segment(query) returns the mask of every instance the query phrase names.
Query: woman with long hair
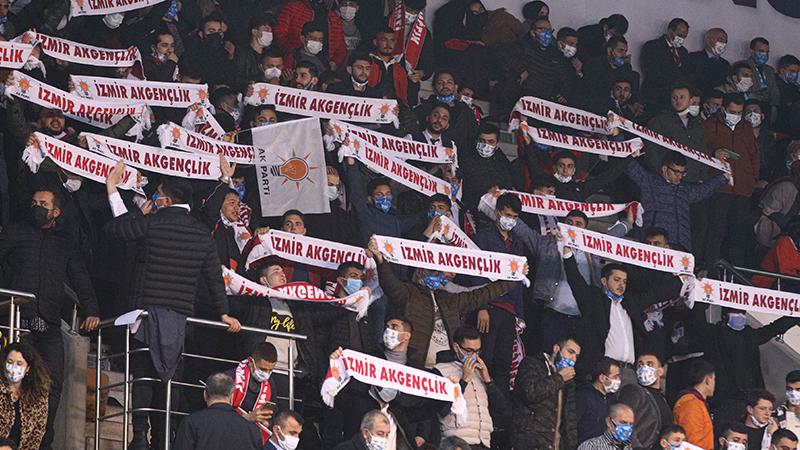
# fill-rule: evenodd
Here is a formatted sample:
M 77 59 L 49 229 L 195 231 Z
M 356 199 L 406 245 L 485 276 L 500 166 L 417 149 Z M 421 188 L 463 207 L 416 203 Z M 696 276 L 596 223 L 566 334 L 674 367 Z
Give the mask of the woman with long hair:
M 17 442 L 20 450 L 38 450 L 43 437 L 48 413 L 48 394 L 50 386 L 50 378 L 41 356 L 33 347 L 24 343 L 13 343 L 3 349 L 0 358 L 4 366 L 4 371 L 0 379 L 0 438 L 7 438 Z

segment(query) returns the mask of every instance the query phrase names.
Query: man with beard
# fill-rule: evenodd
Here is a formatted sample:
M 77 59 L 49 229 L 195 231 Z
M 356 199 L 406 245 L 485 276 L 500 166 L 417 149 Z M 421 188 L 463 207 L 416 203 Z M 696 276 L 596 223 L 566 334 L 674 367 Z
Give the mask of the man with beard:
M 416 105 L 419 91 L 419 82 L 423 75 L 422 71 L 413 71 L 410 75 L 406 69 L 405 60 L 402 53 L 395 55 L 395 46 L 398 45 L 394 32 L 390 27 L 385 27 L 376 33 L 372 43 L 376 50 L 369 54 L 373 62 L 368 80 L 369 86 L 375 88 L 379 91 L 391 91 L 397 99 L 407 106 L 412 107 Z
M 369 54 L 362 52 L 354 52 L 349 58 L 346 71 L 350 78 L 349 82 L 345 81 L 337 85 L 332 89 L 332 93 L 351 96 L 374 98 L 378 98 L 378 90 L 369 85 L 369 81 L 371 77 L 371 72 L 374 64 Z
M 453 140 L 458 148 L 466 149 L 474 147 L 478 131 L 478 123 L 472 110 L 468 105 L 457 98 L 457 94 L 459 90 L 459 84 L 452 72 L 440 71 L 433 78 L 433 94 L 414 109 L 419 123 L 423 123 L 436 105 L 445 104 L 450 110 L 450 124 L 445 137 Z
M 212 15 L 203 18 L 198 27 L 198 32 L 187 40 L 185 53 L 181 59 L 197 60 L 202 81 L 211 85 L 225 84 L 234 79 L 235 71 L 235 66 L 232 62 L 235 48 L 231 42 L 224 40 L 224 31 L 226 27 L 223 18 Z

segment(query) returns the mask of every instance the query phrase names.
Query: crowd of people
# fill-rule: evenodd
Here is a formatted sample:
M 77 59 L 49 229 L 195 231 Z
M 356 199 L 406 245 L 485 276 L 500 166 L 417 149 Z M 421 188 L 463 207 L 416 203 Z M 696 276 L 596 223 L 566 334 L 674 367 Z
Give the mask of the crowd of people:
M 786 373 L 786 392 L 765 391 L 760 347 L 799 322 L 789 314 L 755 329 L 745 309 L 722 308 L 720 321 L 711 324 L 708 303 L 690 301 L 685 294 L 692 277 L 610 260 L 566 244 L 557 222 L 666 251 L 692 252 L 696 277 L 719 279 L 718 261 L 793 276 L 800 275 L 800 58 L 770 53 L 769 36 L 742 36 L 730 29 L 732 41 L 750 41 L 748 54 L 725 59 L 730 34 L 720 27 L 705 31 L 703 48 L 691 53 L 684 45 L 691 30 L 689 20 L 673 18 L 639 49 L 629 47 L 626 32 L 637 25 L 618 13 L 579 28 L 550 21 L 550 4 L 532 0 L 520 11 L 487 8 L 480 0 L 451 0 L 433 11 L 421 0 L 173 0 L 101 15 L 70 14 L 77 0 L 0 0 L 0 44 L 30 31 L 104 48 L 139 49 L 141 60 L 128 68 L 56 59 L 40 41 L 22 68 L 0 67 L 0 226 L 0 286 L 35 294 L 35 301 L 21 306 L 22 342 L 4 341 L 0 405 L 0 449 L 51 450 L 64 377 L 64 346 L 60 322 L 74 307 L 63 287 L 74 290 L 84 332 L 96 333 L 101 321 L 139 308 L 148 312 L 132 339 L 131 365 L 133 376 L 205 384 L 205 392 L 174 387 L 173 408 L 193 413 L 164 427 L 165 384 L 146 382 L 133 384 L 133 436 L 126 449 L 212 449 L 340 450 L 433 449 L 644 449 L 797 450 L 800 427 L 800 369 Z M 406 161 L 448 187 L 446 191 L 427 196 L 390 174 L 371 171 L 357 155 L 340 152 L 350 141 L 331 139 L 332 126 L 322 118 L 329 213 L 262 210 L 257 167 L 219 156 L 216 182 L 140 170 L 141 189 L 123 189 L 129 168 L 121 160 L 98 181 L 46 160 L 33 170 L 28 149 L 41 145 L 35 133 L 87 149 L 86 131 L 161 148 L 157 127 L 171 122 L 205 135 L 210 122 L 195 120 L 205 106 L 152 107 L 144 130 L 140 118 L 125 117 L 104 130 L 75 119 L 68 108 L 41 107 L 11 89 L 20 73 L 65 92 L 76 91 L 75 75 L 208 85 L 210 119 L 223 130 L 216 140 L 252 146 L 254 129 L 300 119 L 277 105 L 246 103 L 260 83 L 349 97 L 396 100 L 397 123 L 357 123 L 362 128 L 456 152 L 452 162 Z M 541 143 L 525 130 L 534 128 L 616 142 L 638 136 L 611 119 L 607 136 L 578 131 L 519 113 L 518 101 L 525 96 L 605 117 L 612 112 L 726 166 L 725 172 L 647 139 L 642 149 L 620 159 Z M 428 242 L 442 239 L 453 223 L 477 251 L 523 256 L 530 284 L 391 262 L 376 236 Z M 369 355 L 393 366 L 422 371 L 457 387 L 454 401 L 411 394 L 406 383 L 378 386 L 353 378 L 328 402 L 321 390 L 348 351 Z M 255 260 L 249 254 L 277 231 L 361 249 L 366 259 L 341 260 L 335 270 L 272 255 Z M 514 191 L 573 202 L 634 203 L 606 221 L 576 209 L 560 215 L 532 214 Z M 320 290 L 334 299 L 352 299 L 365 292 L 371 303 L 365 315 L 336 302 L 303 301 L 273 294 L 293 282 Z M 231 292 L 219 266 L 255 286 L 250 292 Z M 500 149 L 510 115 L 528 126 L 511 129 L 517 152 Z M 187 316 L 223 322 L 229 330 L 186 328 Z M 125 348 L 120 329 L 102 329 L 113 354 Z M 236 365 L 179 357 L 183 352 L 239 361 Z M 775 277 L 759 276 L 738 283 L 775 288 Z M 239 331 L 243 325 L 283 333 L 270 336 Z M 797 293 L 799 284 L 788 281 L 780 289 Z

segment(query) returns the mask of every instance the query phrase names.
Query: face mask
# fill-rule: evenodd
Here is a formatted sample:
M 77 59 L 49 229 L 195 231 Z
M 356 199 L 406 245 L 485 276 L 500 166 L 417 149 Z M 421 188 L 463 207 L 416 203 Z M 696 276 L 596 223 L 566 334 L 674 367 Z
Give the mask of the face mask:
M 68 178 L 63 184 L 64 188 L 71 193 L 77 192 L 81 188 L 82 184 L 82 180 L 79 178 Z
M 763 423 L 758 421 L 755 417 L 754 415 L 750 415 L 750 419 L 753 425 L 754 425 L 759 428 L 763 428 L 767 426 L 768 424 L 768 422 Z
M 471 359 L 476 360 L 479 355 L 479 353 L 474 352 L 470 352 L 468 353 L 464 353 L 459 357 L 459 361 L 463 364 L 465 364 L 468 359 Z
M 431 290 L 438 290 L 445 286 L 449 281 L 442 275 L 427 275 L 423 280 L 423 285 Z
M 613 58 L 612 56 L 611 62 L 614 68 L 618 68 L 624 65 L 625 63 L 625 58 L 623 57 L 614 56 Z
M 800 405 L 800 391 L 795 390 L 791 389 L 787 389 L 786 394 L 787 400 L 790 404 L 795 406 Z
M 761 124 L 762 122 L 762 118 L 761 114 L 753 112 L 749 112 L 745 117 L 745 118 L 754 128 L 758 128 Z
M 460 187 L 459 186 L 457 183 L 450 183 L 452 195 L 453 195 L 454 198 L 458 192 Z
M 620 442 L 627 442 L 631 439 L 633 429 L 633 425 L 629 424 L 618 424 L 614 424 L 615 427 L 612 433 L 615 439 Z
M 326 193 L 329 200 L 330 201 L 332 201 L 338 199 L 339 195 L 339 191 L 338 186 L 329 185 L 327 188 Z
M 752 78 L 748 77 L 742 77 L 736 85 L 737 89 L 740 92 L 745 92 L 749 90 L 753 85 L 753 83 Z
M 277 78 L 281 76 L 282 71 L 280 68 L 276 67 L 271 67 L 264 70 L 265 79 L 269 80 L 272 79 Z
M 346 21 L 352 21 L 355 17 L 358 9 L 353 6 L 344 6 L 339 9 L 339 14 L 342 19 Z
M 718 56 L 722 55 L 725 52 L 727 44 L 722 42 L 716 42 L 714 45 L 713 49 L 713 53 Z
M 392 205 L 392 196 L 383 196 L 381 197 L 375 197 L 373 200 L 374 205 L 379 209 L 385 213 L 388 213 Z
M 725 121 L 726 123 L 729 127 L 734 128 L 740 121 L 742 117 L 738 114 L 733 114 L 725 112 Z
M 479 155 L 484 158 L 488 158 L 492 157 L 496 150 L 496 147 L 492 145 L 487 143 L 483 143 L 479 142 L 476 146 L 476 149 Z
M 257 121 L 255 124 L 255 128 L 269 126 L 273 124 L 273 122 L 265 121 Z
M 164 54 L 162 54 L 157 51 L 153 51 L 152 56 L 160 62 L 164 63 L 167 59 L 167 56 Z
M 607 297 L 613 301 L 618 302 L 622 301 L 624 297 L 624 294 L 618 295 L 615 294 L 607 288 L 604 288 L 604 292 Z
M 384 437 L 375 436 L 368 432 L 370 440 L 368 446 L 369 450 L 385 450 L 388 445 L 388 438 Z
M 621 379 L 616 379 L 618 380 L 610 380 L 609 384 L 604 384 L 604 388 L 607 393 L 617 393 L 621 385 Z
M 413 14 L 406 12 L 405 15 L 406 23 L 411 24 L 415 22 L 417 18 L 418 14 Z
M 716 114 L 718 112 L 719 108 L 715 106 L 709 106 L 706 106 L 707 113 L 709 116 L 712 115 Z
M 103 17 L 103 22 L 107 27 L 111 29 L 115 29 L 119 27 L 122 23 L 124 19 L 124 13 L 114 13 L 112 14 L 108 14 Z
M 769 53 L 767 52 L 756 52 L 754 55 L 754 61 L 755 61 L 757 65 L 762 65 L 766 64 L 769 58 Z
M 733 442 L 728 441 L 725 448 L 728 450 L 746 450 L 747 448 L 746 444 Z
M 681 450 L 684 448 L 683 444 L 670 444 L 670 450 Z
M 24 368 L 15 364 L 10 364 L 6 363 L 6 376 L 8 380 L 12 383 L 19 383 L 25 377 L 25 372 Z
M 557 371 L 560 371 L 566 368 L 575 366 L 575 361 L 569 358 L 564 357 L 563 355 L 559 354 L 555 366 Z
M 572 180 L 572 176 L 566 176 L 562 175 L 555 171 L 554 176 L 559 182 L 563 183 L 567 183 L 571 181 Z
M 316 55 L 322 51 L 323 47 L 323 43 L 318 41 L 307 41 L 305 47 L 307 52 L 313 55 Z
M 243 200 L 246 190 L 246 189 L 245 185 L 235 185 L 233 189 L 237 192 L 238 195 L 240 200 Z
M 30 56 L 26 61 L 24 65 L 23 66 L 23 70 L 31 71 L 36 69 L 42 66 L 42 65 L 41 61 L 37 58 L 33 56 Z
M 473 99 L 472 97 L 464 96 L 462 95 L 460 98 L 461 101 L 466 104 L 470 106 L 472 105 Z
M 300 438 L 296 436 L 285 435 L 279 427 L 276 428 L 284 435 L 283 439 L 278 438 L 278 443 L 280 448 L 284 450 L 295 450 L 298 446 Z
M 427 216 L 430 221 L 436 217 L 439 217 L 444 215 L 444 213 L 440 211 L 434 210 L 430 210 L 432 211 L 428 211 Z
M 798 77 L 799 72 L 788 72 L 786 76 L 786 82 L 789 84 L 797 84 L 799 76 Z
M 649 386 L 655 383 L 657 379 L 656 373 L 656 369 L 652 367 L 646 366 L 642 366 L 637 369 L 636 373 L 637 379 L 640 385 L 645 386 Z
M 571 58 L 575 56 L 577 52 L 577 48 L 573 46 L 565 44 L 563 48 L 561 50 L 565 58 Z
M 383 342 L 386 347 L 390 350 L 394 350 L 401 343 L 399 339 L 399 332 L 388 328 L 385 328 L 383 336 Z
M 673 47 L 677 48 L 682 47 L 685 42 L 685 38 L 676 35 L 676 36 L 673 37 L 672 42 L 671 41 Z
M 46 225 L 50 222 L 49 214 L 50 210 L 42 206 L 38 205 L 32 205 L 32 218 L 33 222 L 36 227 L 40 228 Z
M 177 0 L 172 0 L 170 5 L 167 10 L 163 16 L 165 18 L 170 20 L 174 20 L 177 18 L 178 14 L 178 7 Z
M 699 115 L 700 111 L 700 105 L 690 105 L 688 108 L 688 114 L 692 116 L 692 117 L 696 117 Z
M 347 278 L 343 287 L 343 288 L 348 295 L 352 295 L 362 288 L 363 284 L 362 280 L 357 278 Z
M 544 48 L 548 47 L 552 42 L 553 38 L 553 36 L 551 32 L 547 31 L 548 32 L 543 32 L 538 34 L 537 36 L 537 40 L 540 45 Z
M 732 330 L 736 331 L 740 331 L 744 329 L 747 323 L 747 319 L 744 314 L 734 313 L 729 313 L 728 317 L 727 324 Z
M 439 103 L 448 104 L 448 105 L 452 103 L 455 99 L 455 95 L 454 94 L 450 94 L 445 96 L 441 95 L 437 95 L 436 98 Z
M 261 32 L 261 34 L 259 38 L 258 37 L 258 42 L 261 46 L 266 47 L 270 46 L 272 42 L 273 38 L 273 33 L 264 31 L 265 32 Z
M 235 122 L 238 122 L 240 118 L 241 114 L 240 110 L 237 108 L 229 112 L 229 113 Z
M 501 229 L 505 231 L 509 231 L 515 227 L 517 223 L 517 219 L 512 217 L 504 216 L 500 216 L 497 223 Z
M 256 369 L 253 372 L 253 376 L 258 383 L 262 383 L 267 380 L 268 380 L 271 374 L 271 371 L 265 371 L 258 368 L 254 368 Z
M 222 45 L 223 39 L 222 34 L 218 33 L 214 33 L 209 35 L 204 38 L 204 41 L 208 46 L 213 47 L 218 47 Z

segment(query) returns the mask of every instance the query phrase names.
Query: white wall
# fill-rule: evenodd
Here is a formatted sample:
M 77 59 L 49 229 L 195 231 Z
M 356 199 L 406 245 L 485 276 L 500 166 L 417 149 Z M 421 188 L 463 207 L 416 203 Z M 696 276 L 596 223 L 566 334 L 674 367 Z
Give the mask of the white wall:
M 732 0 L 545 0 L 550 8 L 550 16 L 555 30 L 565 25 L 575 28 L 592 23 L 597 23 L 602 18 L 614 13 L 623 13 L 631 23 L 626 37 L 631 45 L 634 65 L 638 65 L 638 53 L 643 43 L 663 33 L 669 20 L 675 17 L 682 17 L 690 23 L 690 33 L 685 46 L 691 51 L 701 50 L 703 33 L 709 28 L 721 27 L 729 33 L 729 44 L 725 56 L 731 63 L 746 57 L 750 39 L 757 36 L 764 36 L 770 41 L 771 47 L 770 63 L 774 65 L 780 57 L 788 53 L 800 55 L 800 20 L 783 15 L 772 8 L 767 0 L 759 0 L 756 8 L 735 5 Z M 503 7 L 521 19 L 522 6 L 527 0 L 482 0 L 488 9 Z M 432 23 L 433 13 L 448 0 L 429 0 L 427 11 Z

